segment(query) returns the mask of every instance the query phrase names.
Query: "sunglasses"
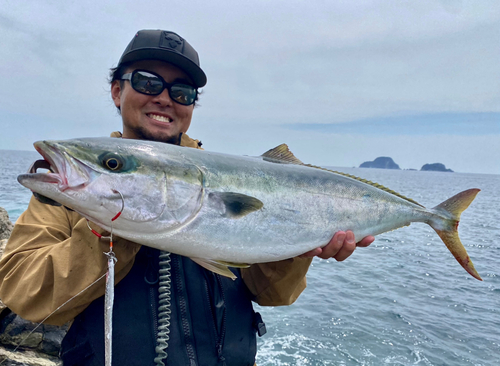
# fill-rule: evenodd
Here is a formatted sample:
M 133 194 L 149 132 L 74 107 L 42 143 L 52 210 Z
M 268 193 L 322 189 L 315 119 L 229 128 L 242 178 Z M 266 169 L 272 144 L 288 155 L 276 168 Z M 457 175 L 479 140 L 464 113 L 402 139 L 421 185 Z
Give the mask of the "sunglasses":
M 157 95 L 161 94 L 167 88 L 170 98 L 174 101 L 182 105 L 192 105 L 196 100 L 198 92 L 194 86 L 182 83 L 168 83 L 159 75 L 149 71 L 141 70 L 135 70 L 131 73 L 124 74 L 121 78 L 121 80 L 129 80 L 133 89 L 141 94 L 150 95 Z

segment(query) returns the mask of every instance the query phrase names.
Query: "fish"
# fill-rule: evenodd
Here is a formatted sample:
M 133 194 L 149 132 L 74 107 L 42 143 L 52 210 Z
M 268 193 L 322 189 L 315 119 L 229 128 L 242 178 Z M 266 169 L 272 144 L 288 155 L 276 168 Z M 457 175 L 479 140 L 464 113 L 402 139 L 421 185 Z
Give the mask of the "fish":
M 376 235 L 418 222 L 426 223 L 433 228 L 462 267 L 476 279 L 482 280 L 460 240 L 457 230 L 461 214 L 472 202 L 480 190 L 473 188 L 459 193 L 429 210 L 415 201 L 378 184 L 346 174 L 303 163 L 283 144 L 257 157 L 232 155 L 201 150 L 152 141 L 110 138 L 81 138 L 69 140 L 35 142 L 34 147 L 42 156 L 44 162 L 34 165 L 49 168 L 48 172 L 31 172 L 18 176 L 19 183 L 45 198 L 45 202 L 64 205 L 106 230 L 112 230 L 115 235 L 143 245 L 189 257 L 200 265 L 222 275 L 234 278 L 235 274 L 227 267 L 246 267 L 252 264 L 278 261 L 295 257 L 327 244 L 336 232 L 351 230 L 357 240 L 369 235 Z M 121 212 L 120 217 L 111 223 L 117 212 Z

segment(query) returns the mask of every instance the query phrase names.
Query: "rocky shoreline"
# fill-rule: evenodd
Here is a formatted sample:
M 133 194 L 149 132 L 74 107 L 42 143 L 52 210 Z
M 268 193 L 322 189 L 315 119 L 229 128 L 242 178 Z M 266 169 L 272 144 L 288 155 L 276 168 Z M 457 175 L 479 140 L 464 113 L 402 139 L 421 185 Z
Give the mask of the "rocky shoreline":
M 14 313 L 2 303 L 0 298 L 0 363 L 4 366 L 50 366 L 63 365 L 59 357 L 61 342 L 68 328 L 68 325 L 60 327 L 45 324 L 38 326 L 38 323 L 33 323 L 23 319 Z M 6 210 L 0 207 L 0 255 L 2 254 L 13 227 Z M 15 348 L 22 342 L 18 349 L 14 352 Z

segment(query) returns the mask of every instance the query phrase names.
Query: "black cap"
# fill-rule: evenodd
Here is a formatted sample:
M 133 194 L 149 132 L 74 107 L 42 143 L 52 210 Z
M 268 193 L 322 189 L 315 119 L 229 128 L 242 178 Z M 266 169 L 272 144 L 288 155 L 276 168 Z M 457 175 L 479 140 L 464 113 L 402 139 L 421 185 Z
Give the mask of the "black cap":
M 138 31 L 125 50 L 120 59 L 117 67 L 119 67 L 124 63 L 148 59 L 152 59 L 164 61 L 172 64 L 178 67 L 187 73 L 192 79 L 197 87 L 202 87 L 207 83 L 207 78 L 200 66 L 198 54 L 191 45 L 177 34 L 173 32 L 161 30 L 141 30 Z

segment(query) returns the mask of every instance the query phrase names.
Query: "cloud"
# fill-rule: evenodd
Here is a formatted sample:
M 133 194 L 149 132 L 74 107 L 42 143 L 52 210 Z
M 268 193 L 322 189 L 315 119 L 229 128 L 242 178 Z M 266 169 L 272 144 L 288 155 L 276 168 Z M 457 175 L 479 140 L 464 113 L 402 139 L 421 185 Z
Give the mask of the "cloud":
M 106 76 L 136 31 L 143 28 L 170 29 L 185 37 L 197 50 L 208 79 L 189 133 L 205 141 L 207 149 L 246 154 L 256 151 L 262 152 L 282 142 L 292 142 L 311 163 L 319 163 L 326 156 L 342 157 L 324 163 L 355 165 L 384 154 L 412 158 L 415 153 L 405 144 L 394 144 L 391 151 L 384 150 L 396 133 L 425 150 L 422 143 L 451 130 L 460 141 L 494 129 L 494 120 L 479 120 L 468 136 L 468 119 L 500 112 L 500 48 L 500 2 L 464 0 L 418 1 L 383 0 L 336 1 L 260 0 L 240 2 L 193 0 L 174 7 L 171 2 L 125 0 L 121 1 L 57 2 L 46 0 L 3 2 L 0 11 L 0 29 L 2 36 L 0 107 L 0 148 L 31 149 L 32 142 L 41 138 L 63 138 L 106 135 L 122 126 L 110 98 Z M 497 133 L 482 140 L 478 137 L 469 148 L 469 155 L 478 157 L 486 170 L 500 172 L 487 157 L 499 154 L 496 149 Z M 437 156 L 456 145 L 434 144 L 431 151 Z M 468 171 L 465 165 L 459 169 L 450 161 L 441 160 L 453 170 Z M 469 159 L 461 158 L 470 164 L 470 172 L 477 168 Z
M 500 112 L 491 112 L 489 113 L 449 113 L 427 114 L 405 116 L 385 117 L 376 117 L 360 120 L 341 123 L 305 123 L 283 124 L 284 128 L 300 131 L 313 131 L 325 133 L 344 134 L 379 135 L 393 136 L 396 135 L 460 135 L 464 136 L 479 135 L 496 135 L 500 138 Z

